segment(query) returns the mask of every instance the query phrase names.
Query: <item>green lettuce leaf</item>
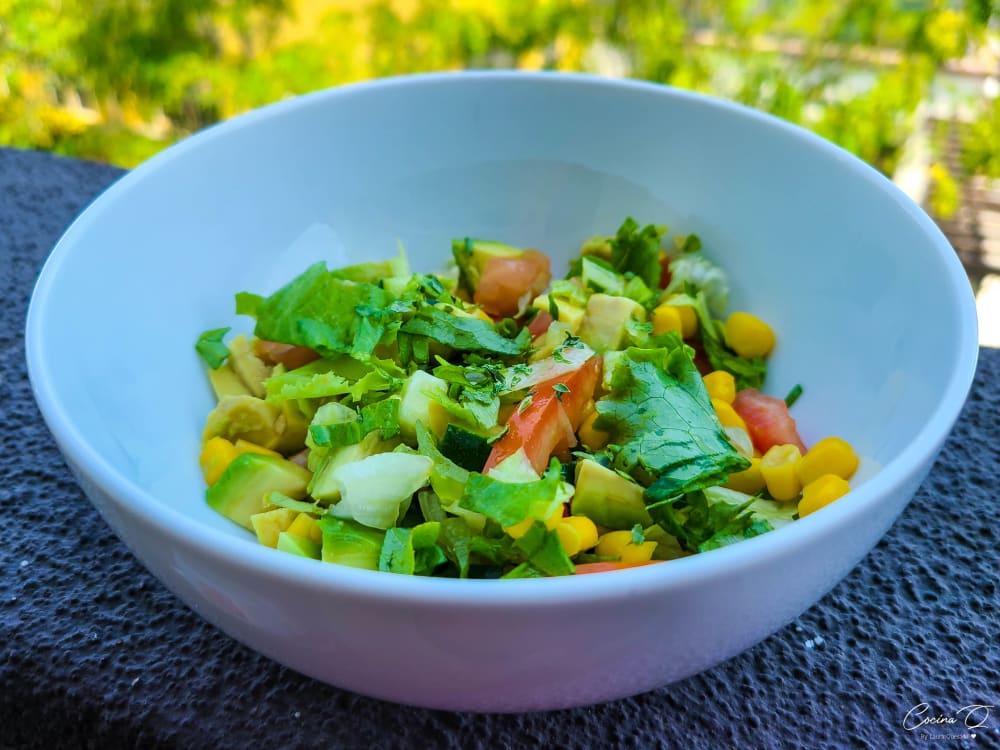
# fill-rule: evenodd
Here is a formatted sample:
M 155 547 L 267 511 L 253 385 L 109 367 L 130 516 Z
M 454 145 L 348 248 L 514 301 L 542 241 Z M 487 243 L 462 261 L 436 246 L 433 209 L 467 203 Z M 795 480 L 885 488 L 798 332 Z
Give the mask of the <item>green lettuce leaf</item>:
M 393 300 L 390 294 L 374 284 L 355 282 L 338 278 L 321 262 L 315 264 L 269 297 L 254 300 L 254 304 L 248 304 L 249 295 L 241 296 L 241 309 L 252 312 L 256 318 L 255 335 L 263 339 L 309 347 L 325 355 L 351 352 L 363 317 L 357 312 L 358 308 L 371 309 L 387 308 Z
M 298 368 L 272 376 L 264 383 L 266 400 L 275 402 L 292 399 L 319 398 L 347 395 L 356 403 L 372 393 L 383 399 L 387 392 L 398 390 L 402 383 L 401 379 L 386 371 L 379 360 L 369 357 L 364 363 L 346 355 L 337 355 L 332 358 L 317 360 Z
M 426 522 L 410 528 L 393 527 L 386 531 L 379 557 L 378 570 L 411 575 L 429 575 L 447 559 L 438 542 L 441 526 L 440 522 Z
M 447 558 L 455 565 L 458 570 L 460 578 L 468 578 L 475 535 L 468 525 L 461 518 L 449 517 L 441 520 L 438 543 Z
M 536 570 L 549 576 L 572 575 L 575 571 L 574 565 L 568 557 L 556 532 L 547 528 L 541 521 L 536 521 L 526 532 L 514 542 L 514 549 L 524 557 L 526 563 Z
M 223 337 L 232 329 L 228 327 L 204 331 L 196 341 L 195 348 L 198 353 L 210 368 L 216 369 L 222 366 L 230 354 L 228 346 L 223 341 Z
M 723 316 L 728 308 L 729 286 L 728 277 L 724 270 L 706 258 L 702 253 L 688 251 L 672 258 L 670 262 L 670 281 L 664 292 L 666 296 L 674 294 L 704 294 L 708 311 L 717 316 Z
M 409 264 L 404 249 L 400 246 L 397 256 L 391 259 L 376 261 L 370 261 L 340 268 L 330 273 L 334 278 L 357 282 L 376 284 L 383 279 L 410 276 Z
M 399 434 L 399 399 L 385 399 L 363 407 L 355 419 L 335 422 L 330 424 L 310 424 L 309 431 L 312 442 L 311 447 L 326 448 L 357 444 L 371 432 L 380 431 L 382 440 L 388 440 Z
M 528 518 L 542 520 L 549 517 L 561 502 L 563 496 L 559 493 L 561 482 L 561 467 L 556 459 L 539 481 L 508 483 L 475 472 L 470 474 L 459 506 L 480 513 L 506 527 L 515 525 Z
M 725 482 L 729 474 L 746 469 L 750 464 L 730 444 L 712 406 L 700 375 L 693 362 L 690 350 L 675 333 L 659 338 L 667 346 L 656 349 L 628 349 L 618 360 L 611 377 L 611 394 L 597 402 L 598 417 L 595 427 L 611 434 L 613 465 L 649 488 L 646 492 L 647 504 Z
M 326 360 L 317 360 L 304 366 L 268 378 L 264 383 L 266 400 L 273 402 L 307 398 L 322 398 L 348 394 L 351 384 L 347 378 L 337 372 L 334 363 Z
M 658 288 L 661 275 L 660 256 L 660 239 L 666 231 L 666 227 L 651 225 L 640 228 L 638 224 L 632 217 L 628 217 L 619 228 L 615 236 L 610 239 L 611 255 L 611 266 L 620 273 L 630 272 L 643 281 L 648 288 L 653 289 Z
M 752 498 L 742 503 L 733 503 L 719 497 L 710 500 L 706 492 L 697 491 L 681 496 L 671 497 L 648 506 L 647 510 L 655 521 L 678 540 L 685 550 L 702 552 L 717 548 L 770 531 L 774 528 L 766 519 L 756 517 L 750 507 L 753 502 Z
M 492 323 L 476 318 L 467 318 L 453 315 L 446 311 L 435 307 L 424 307 L 418 311 L 399 328 L 400 332 L 436 341 L 457 351 L 474 351 L 491 353 L 506 356 L 514 356 L 526 353 L 530 344 L 530 334 L 525 327 L 513 338 L 507 338 L 500 334 Z

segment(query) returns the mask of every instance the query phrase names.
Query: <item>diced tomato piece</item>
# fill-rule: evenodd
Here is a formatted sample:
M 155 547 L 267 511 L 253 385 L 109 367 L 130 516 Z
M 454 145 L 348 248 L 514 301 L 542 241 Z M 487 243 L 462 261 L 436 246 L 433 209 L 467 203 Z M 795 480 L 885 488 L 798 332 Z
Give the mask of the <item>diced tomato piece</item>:
M 665 562 L 664 560 L 643 560 L 641 561 L 616 561 L 585 563 L 575 565 L 575 574 L 585 574 L 605 572 L 620 570 Z
M 517 313 L 523 298 L 527 296 L 533 297 L 546 289 L 551 279 L 550 261 L 547 256 L 536 250 L 528 249 L 521 255 L 514 257 L 492 256 L 487 259 L 481 274 L 473 299 L 489 314 L 495 317 L 513 316 Z
M 508 429 L 502 438 L 495 443 L 483 470 L 487 471 L 523 448 L 531 464 L 540 475 L 545 471 L 554 452 L 570 447 L 570 439 L 584 418 L 587 404 L 592 397 L 600 375 L 601 359 L 593 356 L 577 370 L 536 386 L 530 402 L 524 409 L 515 410 L 507 423 Z M 560 394 L 554 387 L 558 384 L 565 385 L 569 390 Z
M 535 317 L 528 326 L 528 329 L 533 339 L 534 338 L 546 332 L 553 321 L 553 319 L 548 311 L 542 310 Z
M 748 431 L 755 448 L 763 454 L 772 446 L 788 444 L 796 445 L 804 455 L 806 448 L 798 433 L 795 421 L 788 411 L 788 407 L 782 399 L 765 395 L 754 389 L 743 389 L 738 392 L 732 407 L 746 423 Z
M 257 339 L 254 345 L 256 353 L 264 359 L 276 364 L 280 363 L 290 370 L 295 369 L 320 358 L 319 354 L 313 350 L 305 347 L 265 340 Z
M 666 289 L 670 282 L 671 278 L 671 272 L 669 267 L 670 263 L 670 257 L 664 254 L 659 259 L 661 272 L 659 285 L 661 289 Z

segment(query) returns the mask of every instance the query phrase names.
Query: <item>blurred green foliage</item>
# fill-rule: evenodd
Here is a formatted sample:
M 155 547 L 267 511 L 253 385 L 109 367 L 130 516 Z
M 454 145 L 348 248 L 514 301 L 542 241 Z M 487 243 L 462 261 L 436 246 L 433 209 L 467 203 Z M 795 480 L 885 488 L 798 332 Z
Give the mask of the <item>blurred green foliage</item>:
M 991 0 L 847 0 L 836 5 L 825 0 L 684 0 L 674 3 L 646 0 L 363 0 L 0 0 L 0 144 L 39 148 L 131 166 L 191 132 L 251 108 L 319 88 L 381 76 L 441 69 L 508 67 L 579 70 L 647 79 L 728 97 L 809 127 L 890 174 L 895 168 L 918 111 L 942 67 L 984 45 L 993 15 Z M 1000 107 L 983 107 L 977 137 L 968 147 L 967 169 L 995 174 L 1000 170 Z

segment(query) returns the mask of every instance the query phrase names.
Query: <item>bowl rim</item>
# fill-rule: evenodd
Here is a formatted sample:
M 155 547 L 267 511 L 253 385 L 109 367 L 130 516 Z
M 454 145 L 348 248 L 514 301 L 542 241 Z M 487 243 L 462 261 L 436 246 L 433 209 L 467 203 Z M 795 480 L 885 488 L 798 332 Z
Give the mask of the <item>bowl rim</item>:
M 44 419 L 68 461 L 117 504 L 182 547 L 191 548 L 214 563 L 238 567 L 261 578 L 311 589 L 414 604 L 500 608 L 513 606 L 546 607 L 620 600 L 659 590 L 698 585 L 736 569 L 763 564 L 808 548 L 831 533 L 846 533 L 886 496 L 930 466 L 959 414 L 972 383 L 978 357 L 976 308 L 966 275 L 951 245 L 931 218 L 886 177 L 850 153 L 803 128 L 763 112 L 730 101 L 646 81 L 610 78 L 581 73 L 478 70 L 428 73 L 383 78 L 324 89 L 258 108 L 207 128 L 162 151 L 116 181 L 92 201 L 66 229 L 43 264 L 30 299 L 25 328 L 25 349 L 30 386 Z M 851 493 L 852 503 L 836 503 L 785 528 L 712 551 L 660 564 L 619 571 L 612 575 L 490 581 L 401 576 L 334 565 L 282 553 L 215 529 L 171 507 L 120 474 L 81 434 L 55 388 L 47 365 L 44 324 L 60 267 L 78 239 L 124 193 L 154 175 L 159 168 L 230 133 L 325 102 L 381 90 L 390 92 L 399 87 L 446 86 L 471 80 L 483 85 L 497 84 L 623 90 L 643 95 L 678 99 L 771 128 L 824 153 L 893 199 L 924 233 L 947 271 L 946 284 L 958 302 L 958 358 L 933 414 L 898 455 Z

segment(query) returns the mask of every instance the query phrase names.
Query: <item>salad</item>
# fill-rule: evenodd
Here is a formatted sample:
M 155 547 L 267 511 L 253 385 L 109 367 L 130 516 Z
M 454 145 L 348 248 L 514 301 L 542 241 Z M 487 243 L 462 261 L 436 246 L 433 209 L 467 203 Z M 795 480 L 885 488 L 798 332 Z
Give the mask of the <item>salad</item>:
M 206 419 L 200 458 L 209 506 L 255 534 L 260 543 L 285 552 L 343 565 L 405 574 L 471 578 L 516 578 L 581 574 L 651 564 L 707 551 L 761 534 L 816 511 L 845 494 L 859 461 L 847 441 L 831 436 L 806 449 L 789 410 L 801 387 L 781 399 L 761 393 L 776 336 L 768 324 L 746 311 L 728 311 L 728 277 L 703 251 L 697 235 L 667 237 L 667 228 L 626 219 L 615 234 L 586 240 L 564 279 L 551 280 L 550 260 L 540 251 L 470 238 L 454 240 L 450 270 L 440 274 L 411 273 L 405 254 L 333 270 L 318 262 L 271 295 L 236 294 L 236 313 L 256 319 L 252 336 L 231 336 L 229 327 L 205 331 L 196 342 L 218 402 Z

